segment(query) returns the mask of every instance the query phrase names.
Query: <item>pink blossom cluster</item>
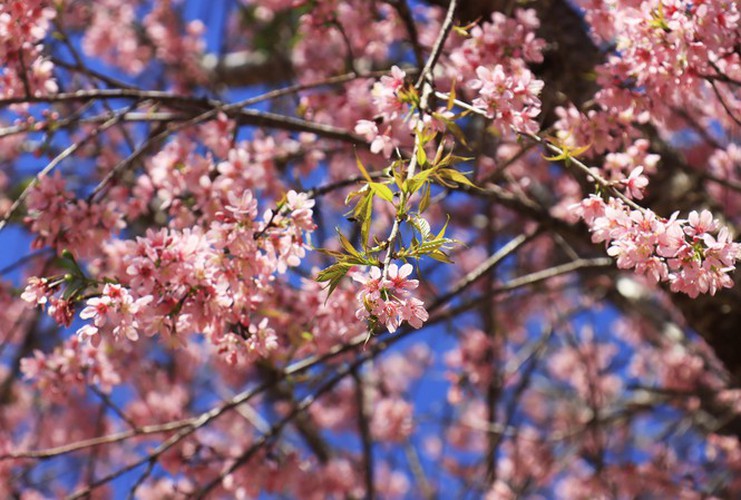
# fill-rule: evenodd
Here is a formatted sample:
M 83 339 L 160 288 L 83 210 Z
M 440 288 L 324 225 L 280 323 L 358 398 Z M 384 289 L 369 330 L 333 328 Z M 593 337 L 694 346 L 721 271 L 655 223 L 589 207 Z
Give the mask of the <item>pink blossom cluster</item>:
M 410 107 L 408 102 L 404 102 L 399 92 L 403 89 L 406 73 L 401 69 L 388 63 L 389 48 L 404 41 L 408 35 L 407 29 L 397 10 L 389 4 L 377 4 L 370 10 L 362 0 L 320 3 L 300 18 L 302 37 L 292 55 L 297 74 L 302 82 L 314 82 L 346 71 L 343 58 L 336 55 L 348 52 L 348 44 L 355 56 L 356 68 L 369 67 L 381 62 L 380 67 L 393 66 L 389 74 L 377 82 L 371 79 L 357 79 L 347 83 L 341 92 L 331 93 L 312 92 L 302 96 L 301 107 L 307 119 L 355 130 L 370 143 L 374 154 L 382 153 L 388 158 L 395 148 L 411 143 L 409 130 L 417 126 L 417 118 L 408 119 Z M 419 3 L 414 9 L 414 19 L 425 19 L 417 26 L 421 46 L 431 46 L 438 34 L 441 15 L 439 9 Z M 330 167 L 335 175 L 342 176 L 349 174 L 352 164 L 348 164 L 339 156 L 333 156 Z M 350 28 L 354 29 L 352 39 L 344 39 L 339 27 L 346 33 Z M 321 38 L 322 44 L 310 42 Z
M 300 327 L 304 329 L 304 336 L 309 336 L 309 342 L 305 342 L 299 350 L 299 354 L 311 354 L 327 352 L 340 343 L 345 342 L 364 332 L 365 325 L 358 321 L 355 315 L 356 307 L 355 297 L 356 293 L 353 287 L 346 283 L 337 287 L 328 298 L 325 285 L 314 280 L 304 279 L 299 290 L 284 290 L 286 294 L 279 302 L 287 304 L 301 304 L 301 307 L 292 308 L 290 321 L 286 322 L 285 327 L 288 331 Z
M 319 3 L 301 17 L 301 39 L 293 53 L 293 61 L 301 82 L 313 82 L 347 71 L 344 58 L 336 55 L 347 53 L 350 48 L 355 58 L 355 69 L 392 66 L 391 73 L 377 82 L 372 79 L 356 79 L 345 84 L 342 91 L 333 93 L 309 92 L 302 96 L 301 107 L 308 119 L 353 130 L 357 125 L 356 133 L 365 137 L 373 146 L 373 154 L 382 153 L 388 158 L 395 148 L 411 143 L 409 130 L 417 125 L 415 120 L 408 120 L 410 107 L 407 102 L 403 102 L 398 91 L 403 89 L 406 73 L 388 62 L 389 48 L 404 42 L 408 35 L 406 25 L 393 5 L 381 3 L 368 10 L 367 3 L 361 0 Z M 419 44 L 432 46 L 439 30 L 441 13 L 437 8 L 418 3 L 414 9 L 414 18 L 426 20 L 418 25 Z M 333 156 L 330 166 L 334 175 L 343 176 L 349 173 L 352 164 L 348 164 L 339 156 Z M 351 39 L 342 37 L 351 27 L 354 31 Z M 321 38 L 322 44 L 311 43 Z
M 505 64 L 524 65 L 520 62 L 539 63 L 543 61 L 542 52 L 546 43 L 542 38 L 538 38 L 535 32 L 541 25 L 534 9 L 515 9 L 514 17 L 508 17 L 500 12 L 493 12 L 490 21 L 475 25 L 469 32 L 469 37 L 451 51 L 449 57 L 452 65 L 457 71 L 456 76 L 461 75 L 466 79 L 472 77 L 478 67 L 483 66 L 490 67 L 499 64 Z
M 446 108 L 438 108 L 434 114 L 425 111 L 420 119 L 419 113 L 412 113 L 409 96 L 404 95 L 406 72 L 393 65 L 390 75 L 382 76 L 379 82 L 375 83 L 372 89 L 373 104 L 377 113 L 374 121 L 363 119 L 357 121 L 354 130 L 358 134 L 363 136 L 371 143 L 370 150 L 373 154 L 383 153 L 384 157 L 389 158 L 394 148 L 401 144 L 400 137 L 394 137 L 406 130 L 419 130 L 426 128 L 440 132 L 445 131 L 446 127 L 444 120 L 452 120 L 454 113 Z
M 393 140 L 388 133 L 388 126 L 385 133 L 381 133 L 378 128 L 376 122 L 369 120 L 359 120 L 355 126 L 354 131 L 362 136 L 371 143 L 370 147 L 370 151 L 375 154 L 382 153 L 386 158 L 390 157 L 395 145 Z
M 258 306 L 272 295 L 274 275 L 299 264 L 305 253 L 303 233 L 313 231 L 312 210 L 314 203 L 305 193 L 288 192 L 279 211 L 266 211 L 262 221 L 257 220 L 257 202 L 250 191 L 245 191 L 240 198 L 232 192 L 207 231 L 196 225 L 192 228 L 151 230 L 134 241 L 114 241 L 107 246 L 112 265 L 101 268 L 123 278 L 120 283 L 103 282 L 100 294 L 89 298 L 79 317 L 92 322 L 77 330 L 81 338 L 90 338 L 97 346 L 103 337 L 136 341 L 142 333 L 149 336 L 159 333 L 174 343 L 181 344 L 185 335 L 202 332 L 235 361 L 235 335 L 241 336 L 240 345 L 255 356 L 265 356 L 277 346 L 277 337 L 265 318 L 258 320 L 252 318 Z M 64 280 L 51 281 L 45 278 L 31 278 L 23 295 L 26 301 L 39 305 L 50 304 L 50 310 L 62 302 L 66 305 L 64 318 L 55 318 L 61 323 L 69 324 L 74 305 L 56 296 Z
M 734 286 L 730 274 L 734 269 L 736 260 L 741 257 L 741 245 L 732 241 L 728 228 L 721 225 L 708 210 L 690 212 L 687 220 L 679 219 L 676 213 L 668 219 L 661 218 L 650 210 L 631 210 L 621 199 L 611 198 L 606 202 L 600 197 L 593 195 L 573 207 L 576 215 L 582 218 L 590 228 L 593 242 L 606 242 L 608 254 L 616 258 L 618 267 L 622 269 L 632 269 L 654 282 L 668 282 L 672 291 L 685 293 L 694 298 L 702 293 L 715 294 L 717 290 Z
M 605 155 L 605 161 L 600 171 L 607 180 L 617 182 L 624 182 L 632 176 L 634 178 L 644 173 L 649 175 L 656 172 L 660 156 L 649 152 L 650 145 L 648 140 L 644 139 L 637 139 L 623 151 L 617 152 L 612 152 Z M 647 180 L 640 182 L 641 189 L 647 185 Z M 642 170 L 636 175 L 632 174 L 639 168 Z
M 277 195 L 285 190 L 277 171 L 281 157 L 298 154 L 301 150 L 301 143 L 285 134 L 267 135 L 257 131 L 251 141 L 242 141 L 236 144 L 227 143 L 218 135 L 229 130 L 234 126 L 224 116 L 209 124 L 204 125 L 200 130 L 204 142 L 212 149 L 214 154 L 201 154 L 196 151 L 192 137 L 188 135 L 179 135 L 146 163 L 146 175 L 139 176 L 133 190 L 137 200 L 128 207 L 130 217 L 137 216 L 148 209 L 148 203 L 166 211 L 177 227 L 185 227 L 200 221 L 205 222 L 215 217 L 217 212 L 223 211 L 223 201 L 227 199 L 230 192 L 257 191 Z M 194 209 L 201 216 L 197 219 Z
M 459 344 L 453 349 L 445 354 L 445 364 L 449 369 L 445 376 L 452 382 L 448 394 L 448 401 L 452 404 L 460 404 L 465 400 L 464 395 L 465 385 L 469 384 L 478 389 L 484 389 L 491 381 L 494 374 L 494 366 L 491 359 L 498 352 L 491 338 L 482 331 L 477 329 L 470 329 L 462 333 Z
M 315 404 L 310 407 L 309 412 L 312 417 L 322 428 L 338 432 L 347 431 L 351 430 L 356 424 L 358 410 L 356 400 L 352 397 L 355 392 L 355 388 L 349 379 L 345 379 L 337 385 L 333 391 L 320 397 Z
M 414 430 L 413 413 L 413 406 L 408 402 L 403 399 L 396 397 L 390 397 L 381 399 L 374 404 L 373 418 L 371 422 L 371 431 L 374 437 L 380 441 L 387 442 L 403 442 L 407 440 Z
M 540 63 L 543 59 L 542 52 L 546 42 L 535 35 L 540 23 L 533 9 L 516 9 L 512 18 L 496 11 L 492 15 L 491 20 L 471 28 L 469 36 L 450 51 L 447 71 L 453 82 L 466 82 L 467 87 L 478 92 L 472 103 L 493 119 L 493 127 L 501 134 L 509 134 L 512 127 L 533 132 L 539 128 L 534 118 L 540 114 L 540 101 L 538 97 L 544 83 L 536 79 L 527 67 L 527 63 Z
M 36 387 L 46 395 L 55 400 L 64 401 L 67 394 L 73 389 L 81 389 L 91 383 L 95 384 L 105 392 L 109 392 L 111 388 L 121 382 L 121 376 L 118 371 L 118 366 L 111 360 L 107 349 L 99 349 L 75 336 L 71 336 L 62 344 L 54 348 L 52 352 L 46 353 L 39 350 L 34 350 L 33 357 L 22 358 L 20 367 L 21 371 L 27 379 L 32 379 Z
M 146 312 L 146 307 L 154 298 L 150 295 L 145 295 L 134 299 L 129 290 L 117 284 L 106 283 L 104 287 L 101 296 L 88 299 L 85 307 L 80 314 L 80 319 L 93 319 L 93 324 L 87 324 L 80 328 L 77 333 L 83 339 L 90 338 L 93 345 L 97 347 L 100 343 L 103 335 L 111 334 L 115 340 L 124 337 L 134 342 L 139 339 L 139 331 L 142 327 L 142 314 Z
M 188 392 L 186 387 L 181 384 L 173 384 L 166 380 L 156 380 L 152 387 L 143 388 L 142 398 L 131 402 L 128 406 L 127 411 L 132 421 L 139 425 L 145 425 L 151 422 L 166 422 L 187 417 L 187 409 Z
M 615 49 L 604 64 L 596 67 L 598 84 L 602 87 L 594 96 L 592 108 L 584 112 L 590 118 L 566 127 L 562 122 L 558 127 L 563 131 L 571 131 L 579 135 L 589 129 L 602 130 L 580 144 L 592 144 L 592 151 L 597 155 L 608 149 L 613 150 L 623 148 L 640 133 L 631 122 L 645 123 L 650 121 L 660 128 L 676 131 L 685 127 L 693 120 L 718 120 L 726 126 L 735 126 L 725 107 L 736 107 L 732 84 L 728 90 L 720 81 L 737 82 L 741 76 L 741 56 L 730 48 L 738 45 L 741 35 L 737 27 L 740 17 L 738 2 L 691 2 L 687 0 L 647 0 L 636 2 L 606 2 L 586 0 L 579 2 L 597 40 L 613 44 Z M 686 115 L 678 120 L 679 108 Z M 720 104 L 721 98 L 731 104 Z
M 485 500 L 514 500 L 521 496 L 519 492 L 524 485 L 536 484 L 541 487 L 551 485 L 558 472 L 559 461 L 550 443 L 542 437 L 540 429 L 522 424 L 516 436 L 505 441 L 502 446 L 503 455 L 499 468 L 501 472 L 485 496 Z M 583 497 L 575 496 L 567 498 L 585 498 Z
M 678 92 L 692 91 L 698 88 L 699 78 L 717 74 L 716 69 L 729 76 L 738 75 L 741 70 L 738 54 L 728 48 L 737 45 L 741 37 L 737 27 L 741 16 L 737 2 L 695 2 L 687 0 L 646 0 L 639 2 L 584 2 L 587 18 L 591 22 L 594 34 L 603 39 L 615 42 L 617 52 L 606 64 L 616 68 L 615 74 L 628 75 L 635 80 L 634 85 L 644 89 L 657 98 L 676 97 Z
M 406 73 L 397 66 L 393 66 L 389 75 L 382 76 L 380 80 L 373 85 L 371 93 L 373 106 L 378 114 L 376 120 L 358 120 L 354 129 L 356 133 L 364 136 L 371 144 L 370 149 L 373 154 L 383 153 L 384 157 L 388 158 L 398 143 L 392 136 L 395 129 L 404 128 L 394 124 L 408 108 L 399 92 L 404 88 Z M 382 133 L 379 129 L 379 124 L 383 124 Z
M 597 405 L 603 407 L 613 403 L 625 390 L 623 380 L 613 371 L 609 369 L 611 363 L 618 354 L 618 345 L 600 342 L 595 339 L 594 331 L 590 326 L 581 330 L 580 341 L 576 346 L 565 343 L 549 354 L 547 362 L 548 371 L 554 380 L 562 381 L 569 384 L 580 399 L 587 402 L 592 406 Z
M 12 98 L 26 95 L 37 96 L 55 93 L 59 90 L 53 74 L 54 64 L 43 56 L 41 44 L 46 36 L 52 19 L 57 15 L 52 5 L 47 0 L 8 0 L 0 3 L 0 97 Z
M 471 400 L 464 401 L 460 408 L 455 420 L 446 430 L 445 439 L 451 446 L 460 450 L 472 451 L 478 453 L 484 452 L 486 445 L 486 441 L 482 438 L 485 434 L 482 426 L 485 426 L 487 421 L 487 409 L 484 401 L 478 398 L 471 398 Z
M 173 82 L 182 88 L 187 89 L 189 83 L 195 82 L 202 83 L 206 80 L 200 62 L 206 44 L 204 38 L 205 26 L 201 20 L 195 20 L 183 23 L 175 7 L 169 2 L 155 2 L 152 11 L 144 18 L 142 23 L 149 42 L 155 47 L 154 54 L 157 60 L 162 61 L 171 72 Z
M 481 66 L 476 68 L 477 79 L 470 80 L 469 87 L 478 90 L 479 96 L 473 100 L 472 104 L 485 111 L 486 115 L 493 120 L 492 126 L 502 133 L 506 134 L 512 129 L 534 133 L 539 129 L 539 124 L 534 120 L 540 113 L 541 102 L 538 96 L 544 85 L 543 81 L 536 79 L 532 73 L 526 68 L 521 68 L 516 72 L 506 72 L 504 67 L 498 64 L 492 68 Z
M 153 59 L 161 60 L 171 72 L 176 84 L 183 86 L 191 81 L 202 82 L 204 79 L 198 58 L 204 53 L 205 44 L 203 40 L 204 24 L 199 20 L 182 23 L 173 5 L 169 2 L 155 2 L 151 11 L 140 21 L 137 17 L 137 2 L 120 2 L 113 0 L 101 0 L 99 8 L 93 9 L 88 20 L 82 42 L 82 47 L 85 54 L 97 57 L 106 63 L 120 68 L 126 72 L 133 75 L 141 73 Z
M 426 372 L 431 366 L 435 359 L 435 354 L 425 342 L 419 342 L 402 351 L 390 353 L 374 365 L 375 372 L 372 378 L 377 381 L 380 395 L 401 398 L 407 398 L 410 390 L 413 389 L 415 383 L 425 376 Z
M 398 118 L 404 109 L 403 102 L 399 93 L 403 88 L 405 83 L 406 73 L 397 66 L 393 66 L 389 75 L 382 76 L 379 81 L 374 84 L 372 90 L 372 100 L 375 107 L 384 120 L 389 121 Z
M 315 229 L 310 217 L 314 203 L 305 193 L 288 192 L 283 210 L 276 212 L 266 211 L 261 222 L 257 220 L 257 202 L 250 191 L 246 191 L 239 197 L 230 191 L 227 202 L 207 231 L 197 226 L 180 230 L 164 230 L 149 233 L 135 243 L 127 243 L 131 250 L 123 260 L 131 289 L 138 298 L 150 295 L 158 298 L 150 305 L 155 311 L 156 324 L 149 324 L 153 334 L 158 331 L 166 335 L 201 331 L 214 336 L 214 340 L 218 341 L 229 324 L 240 324 L 249 328 L 251 313 L 270 291 L 274 272 L 284 273 L 287 268 L 298 265 L 305 254 L 305 243 L 301 232 Z
M 610 99 L 606 95 L 600 94 L 600 103 L 603 107 L 581 111 L 575 105 L 560 106 L 555 109 L 558 119 L 554 125 L 555 131 L 560 143 L 572 147 L 590 146 L 582 155 L 591 157 L 622 150 L 629 154 L 627 150 L 638 142 L 639 131 L 635 124 L 645 124 L 649 118 L 649 114 L 640 110 L 632 100 L 617 102 Z M 618 163 L 625 163 L 621 159 Z M 638 147 L 643 150 L 643 145 Z
M 393 334 L 404 320 L 415 328 L 421 328 L 423 324 L 429 317 L 422 301 L 411 295 L 411 290 L 418 288 L 419 280 L 407 278 L 413 271 L 412 265 L 408 263 L 400 267 L 392 262 L 388 267 L 384 275 L 379 267 L 372 266 L 368 275 L 357 272 L 352 275 L 353 279 L 363 285 L 357 296 L 360 306 L 356 312 L 356 318 L 363 320 L 372 320 L 384 325 Z
M 34 248 L 50 246 L 59 251 L 67 249 L 79 256 L 88 256 L 93 254 L 102 243 L 125 227 L 125 222 L 119 209 L 118 203 L 113 199 L 103 203 L 88 203 L 87 201 L 75 198 L 74 194 L 66 189 L 66 180 L 58 170 L 55 174 L 39 176 L 37 183 L 29 192 L 26 202 L 28 213 L 24 221 L 36 237 L 33 243 Z
M 54 175 L 40 175 L 37 184 L 30 190 L 26 201 L 28 212 L 25 221 L 36 238 L 33 244 L 35 248 L 50 246 L 59 251 L 68 249 L 80 257 L 90 255 L 102 242 L 125 227 L 125 223 L 115 201 L 111 200 L 105 203 L 89 203 L 84 200 L 75 199 L 74 194 L 66 189 L 66 181 L 58 170 Z
M 302 15 L 299 21 L 299 40 L 292 53 L 292 58 L 298 77 L 304 82 L 317 81 L 347 71 L 346 62 L 351 54 L 356 68 L 386 67 L 391 45 L 404 39 L 407 32 L 394 7 L 388 4 L 376 4 L 369 10 L 366 0 L 342 0 L 316 3 Z M 420 4 L 420 12 L 425 10 Z M 347 33 L 352 33 L 352 37 L 347 37 Z M 320 39 L 322 43 L 315 42 Z
M 253 361 L 258 358 L 268 359 L 280 346 L 278 336 L 274 328 L 269 325 L 268 318 L 264 318 L 258 323 L 253 323 L 246 327 L 240 325 L 235 332 L 225 335 L 216 341 L 218 354 L 230 365 L 248 366 Z
M 152 49 L 150 45 L 143 43 L 137 31 L 136 20 L 136 2 L 120 2 L 116 0 L 100 0 L 100 6 L 92 11 L 82 42 L 82 47 L 85 54 L 96 57 L 107 64 L 115 66 L 130 74 L 137 74 L 142 72 L 152 57 Z

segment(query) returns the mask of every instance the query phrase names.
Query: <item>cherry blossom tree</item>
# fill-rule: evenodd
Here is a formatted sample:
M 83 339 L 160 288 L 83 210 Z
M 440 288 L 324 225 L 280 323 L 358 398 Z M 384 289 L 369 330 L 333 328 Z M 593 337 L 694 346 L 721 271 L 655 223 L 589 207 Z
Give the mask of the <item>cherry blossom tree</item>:
M 737 0 L 286 0 L 197 2 L 189 0 L 5 0 L 0 8 L 0 237 L 5 245 L 0 264 L 0 494 L 4 498 L 479 498 L 734 498 L 741 495 L 741 292 L 736 264 L 741 248 L 734 240 L 741 223 L 741 13 Z

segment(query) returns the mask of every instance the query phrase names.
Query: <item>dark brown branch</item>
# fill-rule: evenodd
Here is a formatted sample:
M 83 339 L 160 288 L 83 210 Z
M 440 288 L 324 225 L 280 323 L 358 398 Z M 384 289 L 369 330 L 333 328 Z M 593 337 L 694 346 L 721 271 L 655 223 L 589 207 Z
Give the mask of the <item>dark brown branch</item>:
M 366 492 L 365 498 L 368 500 L 376 499 L 374 483 L 374 465 L 372 443 L 369 420 L 366 411 L 367 403 L 366 405 L 365 389 L 362 376 L 357 369 L 351 372 L 351 376 L 355 382 L 356 388 L 355 392 L 358 417 L 358 424 L 363 453 L 364 473 Z
M 418 30 L 407 1 L 405 0 L 392 0 L 390 3 L 394 6 L 397 11 L 399 16 L 406 28 L 415 58 L 416 63 L 419 70 L 422 71 L 424 67 L 425 62 L 423 54 L 423 50 L 419 42 Z
M 726 102 L 716 84 L 716 82 L 712 81 L 711 85 L 716 96 L 721 105 L 726 112 L 729 116 L 737 125 L 741 125 L 741 119 L 735 116 L 729 105 Z

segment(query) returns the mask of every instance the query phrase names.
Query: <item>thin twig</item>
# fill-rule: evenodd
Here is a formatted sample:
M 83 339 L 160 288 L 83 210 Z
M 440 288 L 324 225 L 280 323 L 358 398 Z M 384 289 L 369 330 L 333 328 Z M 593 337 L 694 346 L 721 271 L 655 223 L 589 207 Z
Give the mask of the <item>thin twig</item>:
M 505 259 L 510 256 L 526 243 L 532 240 L 538 234 L 538 230 L 524 233 L 514 238 L 507 243 L 485 261 L 467 274 L 449 291 L 442 296 L 438 297 L 437 301 L 447 301 L 467 289 L 483 277 Z
M 116 405 L 112 402 L 109 396 L 100 390 L 95 386 L 91 384 L 89 386 L 90 390 L 98 396 L 103 402 L 105 406 L 109 408 L 122 420 L 132 429 L 136 429 L 137 427 L 135 423 Z
M 419 111 L 423 114 L 427 112 L 427 100 L 432 91 L 431 74 L 435 66 L 445 40 L 452 26 L 454 12 L 457 4 L 457 0 L 451 0 L 446 17 L 442 25 L 436 41 L 424 67 L 420 74 L 415 86 L 421 93 Z M 383 278 L 387 277 L 389 267 L 393 254 L 394 243 L 399 233 L 401 221 L 397 212 L 389 235 L 385 242 L 386 254 L 382 264 L 382 270 Z M 409 180 L 415 176 L 417 164 L 417 152 L 421 145 L 416 139 L 405 178 Z M 404 211 L 409 196 L 403 191 L 400 197 L 398 212 Z
M 417 28 L 407 1 L 405 0 L 396 0 L 392 2 L 395 7 L 399 15 L 407 30 L 415 58 L 416 63 L 420 71 L 423 71 L 425 62 L 423 55 L 422 48 L 419 42 L 419 37 Z
M 596 170 L 589 167 L 578 159 L 573 157 L 568 158 L 569 163 L 574 165 L 586 175 L 591 178 L 602 187 L 621 200 L 627 205 L 644 213 L 646 209 L 637 204 L 616 188 L 614 182 L 609 181 L 600 175 Z M 547 150 L 560 156 L 564 155 L 564 151 L 559 147 L 547 140 L 533 133 L 518 130 L 514 130 L 516 134 L 530 139 L 544 146 Z
M 53 159 L 47 166 L 42 169 L 26 187 L 18 198 L 14 202 L 6 214 L 0 221 L 0 232 L 5 227 L 8 222 L 14 215 L 31 191 L 38 183 L 40 178 L 48 174 L 58 165 L 64 160 L 73 154 L 86 143 L 95 138 L 101 133 L 117 123 L 120 117 L 116 115 L 103 124 L 98 128 L 96 128 L 84 138 L 78 142 L 73 143 Z
M 418 89 L 430 78 L 435 66 L 442 51 L 443 46 L 448 35 L 452 27 L 455 11 L 457 7 L 457 0 L 451 0 L 448 7 L 445 18 L 443 21 L 440 31 L 425 65 L 415 85 Z
M 148 456 L 130 463 L 123 467 L 88 485 L 66 498 L 73 500 L 88 496 L 95 489 L 146 463 L 156 459 L 183 439 L 235 407 L 248 401 L 268 388 L 269 384 L 261 384 L 255 388 L 239 394 L 229 401 L 210 410 L 191 420 L 175 434 L 156 447 Z
M 412 443 L 408 442 L 404 448 L 405 454 L 406 457 L 413 475 L 419 486 L 421 496 L 427 500 L 433 500 L 435 497 L 434 490 L 425 474 L 418 454 L 416 449 Z
M 0 276 L 2 276 L 9 273 L 28 262 L 41 256 L 52 253 L 52 248 L 46 247 L 21 257 L 15 261 L 1 269 L 0 270 Z
M 712 81 L 711 85 L 716 96 L 718 100 L 726 112 L 730 117 L 737 125 L 741 125 L 741 119 L 735 116 L 730 107 L 725 101 L 720 91 L 717 87 L 716 82 Z

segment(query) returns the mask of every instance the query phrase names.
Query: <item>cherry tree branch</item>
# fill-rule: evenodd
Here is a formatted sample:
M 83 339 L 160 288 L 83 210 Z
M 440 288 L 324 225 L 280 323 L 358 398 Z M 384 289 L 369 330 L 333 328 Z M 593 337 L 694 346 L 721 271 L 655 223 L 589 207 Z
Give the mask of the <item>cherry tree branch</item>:
M 414 86 L 420 89 L 427 80 L 431 78 L 433 71 L 442 51 L 446 39 L 452 28 L 454 17 L 458 2 L 457 0 L 450 0 L 446 14 L 431 52 Z
M 373 444 L 370 429 L 369 419 L 366 410 L 368 406 L 366 399 L 366 391 L 362 375 L 357 369 L 350 372 L 355 383 L 355 403 L 357 407 L 358 423 L 363 453 L 364 472 L 364 476 L 366 491 L 366 499 L 372 500 L 376 497 L 374 483 L 374 473 Z
M 409 35 L 416 63 L 420 71 L 423 71 L 425 60 L 423 54 L 423 50 L 419 42 L 419 38 L 418 31 L 408 4 L 407 0 L 391 0 L 390 2 L 396 9 Z

